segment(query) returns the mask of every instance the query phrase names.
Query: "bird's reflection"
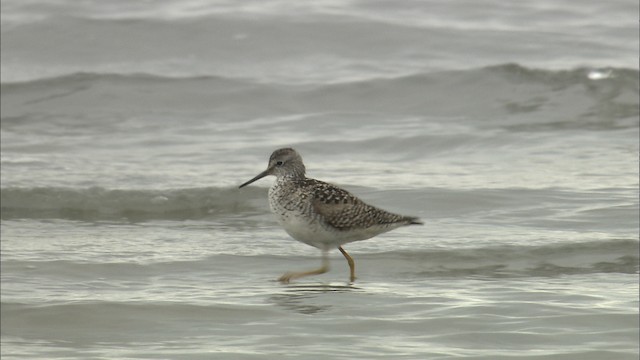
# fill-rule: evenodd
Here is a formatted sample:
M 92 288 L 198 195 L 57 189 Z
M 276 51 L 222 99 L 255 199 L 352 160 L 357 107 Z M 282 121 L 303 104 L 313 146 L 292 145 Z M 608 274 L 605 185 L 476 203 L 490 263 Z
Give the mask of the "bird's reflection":
M 302 314 L 312 315 L 330 310 L 333 306 L 330 300 L 328 305 L 319 303 L 322 299 L 326 299 L 326 295 L 338 293 L 346 293 L 361 290 L 350 284 L 345 285 L 327 284 L 307 284 L 305 285 L 295 285 L 287 286 L 285 292 L 271 296 L 268 301 L 287 310 L 296 312 Z

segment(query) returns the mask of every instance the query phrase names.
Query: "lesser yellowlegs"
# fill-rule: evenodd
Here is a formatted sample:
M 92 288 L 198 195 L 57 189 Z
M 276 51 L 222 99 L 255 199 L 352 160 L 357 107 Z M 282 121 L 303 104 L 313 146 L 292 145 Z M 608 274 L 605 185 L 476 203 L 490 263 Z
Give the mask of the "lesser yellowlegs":
M 289 272 L 280 277 L 279 281 L 285 283 L 297 278 L 325 273 L 329 270 L 328 251 L 336 246 L 349 263 L 351 283 L 355 280 L 355 267 L 353 259 L 341 246 L 347 243 L 367 239 L 402 226 L 422 223 L 418 218 L 391 213 L 367 204 L 347 191 L 334 185 L 306 177 L 304 164 L 301 157 L 293 148 L 282 148 L 271 153 L 267 169 L 238 187 L 241 188 L 268 175 L 275 175 L 277 178 L 268 193 L 270 207 L 278 221 L 288 234 L 297 240 L 322 250 L 322 266 L 314 270 L 299 272 Z

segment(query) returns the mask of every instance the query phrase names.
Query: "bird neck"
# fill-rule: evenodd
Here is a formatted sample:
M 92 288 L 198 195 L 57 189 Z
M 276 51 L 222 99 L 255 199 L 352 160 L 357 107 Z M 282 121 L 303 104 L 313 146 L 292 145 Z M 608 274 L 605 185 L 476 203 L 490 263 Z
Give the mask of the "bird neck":
M 304 170 L 300 171 L 291 171 L 277 178 L 277 181 L 282 182 L 296 181 L 303 180 L 306 178 Z
M 306 172 L 305 166 L 301 163 L 295 163 L 290 165 L 278 180 L 285 181 L 291 181 L 302 180 L 306 178 L 305 174 Z

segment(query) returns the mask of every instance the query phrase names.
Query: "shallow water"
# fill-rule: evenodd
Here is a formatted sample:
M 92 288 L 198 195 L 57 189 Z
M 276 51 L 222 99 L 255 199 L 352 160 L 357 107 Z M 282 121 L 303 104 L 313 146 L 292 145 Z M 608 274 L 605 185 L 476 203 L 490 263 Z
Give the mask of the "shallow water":
M 334 359 L 638 359 L 638 275 L 639 267 L 638 135 L 637 2 L 585 3 L 538 1 L 514 5 L 501 2 L 317 2 L 306 4 L 286 2 L 232 3 L 170 0 L 152 3 L 2 1 L 1 186 L 1 355 L 3 359 L 268 359 L 273 358 Z M 318 266 L 319 251 L 290 239 L 270 215 L 265 195 L 271 178 L 242 189 L 236 187 L 264 169 L 271 150 L 294 146 L 304 157 L 309 176 L 341 185 L 370 203 L 392 211 L 420 217 L 426 225 L 408 227 L 345 246 L 356 262 L 357 282 L 348 284 L 348 266 L 338 251 L 331 254 L 331 271 L 284 286 L 275 281 L 284 272 Z

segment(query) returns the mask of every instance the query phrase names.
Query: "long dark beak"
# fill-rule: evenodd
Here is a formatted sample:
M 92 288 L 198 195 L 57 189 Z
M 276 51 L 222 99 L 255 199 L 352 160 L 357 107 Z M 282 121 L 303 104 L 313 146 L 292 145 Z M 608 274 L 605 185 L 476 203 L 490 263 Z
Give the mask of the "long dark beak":
M 241 188 L 254 182 L 268 175 L 269 175 L 269 173 L 270 169 L 267 169 L 256 176 L 250 180 L 240 185 L 239 188 Z

